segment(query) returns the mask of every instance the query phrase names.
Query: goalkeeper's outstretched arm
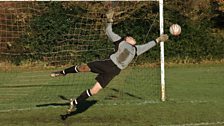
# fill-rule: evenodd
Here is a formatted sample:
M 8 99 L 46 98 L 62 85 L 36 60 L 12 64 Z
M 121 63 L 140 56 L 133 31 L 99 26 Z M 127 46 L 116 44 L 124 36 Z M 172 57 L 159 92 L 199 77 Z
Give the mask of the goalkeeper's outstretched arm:
M 106 32 L 107 35 L 109 39 L 113 42 L 115 42 L 121 39 L 121 37 L 112 31 L 112 23 L 107 23 Z
M 163 41 L 164 42 L 168 40 L 168 35 L 166 34 L 164 34 L 162 35 L 156 39 L 145 44 L 140 45 L 136 45 L 137 51 L 137 53 L 135 54 L 140 55 L 147 51 L 153 47 L 157 44 Z
M 113 42 L 120 40 L 122 38 L 120 36 L 113 32 L 112 28 L 113 18 L 112 20 L 114 13 L 115 12 L 111 10 L 109 11 L 108 11 L 106 15 L 107 19 L 106 33 L 109 39 Z

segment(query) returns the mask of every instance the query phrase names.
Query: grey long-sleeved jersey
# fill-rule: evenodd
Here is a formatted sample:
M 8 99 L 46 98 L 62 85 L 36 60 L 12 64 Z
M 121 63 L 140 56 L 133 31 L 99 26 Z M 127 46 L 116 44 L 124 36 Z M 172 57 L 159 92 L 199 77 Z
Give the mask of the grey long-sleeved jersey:
M 121 69 L 125 69 L 134 58 L 136 54 L 139 55 L 140 55 L 147 51 L 151 48 L 155 46 L 156 44 L 156 42 L 155 41 L 151 41 L 145 44 L 140 45 L 136 45 L 134 46 L 128 43 L 123 40 L 116 46 L 118 46 L 116 52 L 111 55 L 110 58 L 117 66 L 117 67 Z M 116 42 L 122 39 L 121 38 L 121 37 L 113 32 L 112 27 L 112 23 L 108 23 L 106 29 L 106 33 L 109 38 L 112 42 Z M 137 53 L 136 51 L 137 48 Z

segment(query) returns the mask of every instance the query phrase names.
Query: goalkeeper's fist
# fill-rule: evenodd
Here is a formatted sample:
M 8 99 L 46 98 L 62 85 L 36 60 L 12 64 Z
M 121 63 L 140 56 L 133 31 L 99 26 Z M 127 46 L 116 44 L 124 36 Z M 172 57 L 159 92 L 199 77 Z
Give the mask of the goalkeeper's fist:
M 169 39 L 167 38 L 169 38 L 167 34 L 161 34 L 163 35 L 159 35 L 161 36 L 157 38 L 156 41 L 157 43 L 164 42 L 167 40 Z
M 113 18 L 114 12 L 113 10 L 110 10 L 106 13 L 107 21 L 111 23 L 113 22 Z

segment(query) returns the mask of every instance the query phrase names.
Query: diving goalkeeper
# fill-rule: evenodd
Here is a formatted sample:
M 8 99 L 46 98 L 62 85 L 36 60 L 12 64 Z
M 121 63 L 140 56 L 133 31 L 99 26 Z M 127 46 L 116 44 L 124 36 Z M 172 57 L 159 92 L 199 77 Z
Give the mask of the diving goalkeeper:
M 137 54 L 137 56 L 142 54 L 161 42 L 164 41 L 168 40 L 168 35 L 164 34 L 154 40 L 150 41 L 145 44 L 140 45 L 136 45 L 136 41 L 135 40 L 132 36 L 128 35 L 124 37 L 120 37 L 120 36 L 113 32 L 112 27 L 114 11 L 110 11 L 106 14 L 107 20 L 106 33 L 109 38 L 113 43 L 115 46 L 115 53 L 111 54 L 109 59 L 108 59 L 97 61 L 90 62 L 84 65 L 76 65 L 69 68 L 65 69 L 64 70 L 51 73 L 51 77 L 53 77 L 64 76 L 70 73 L 89 72 L 97 73 L 98 74 L 96 78 L 95 77 L 96 82 L 94 86 L 92 88 L 88 89 L 81 93 L 78 97 L 74 99 L 70 99 L 70 106 L 67 111 L 69 113 L 75 110 L 77 105 L 91 96 L 95 95 L 102 89 L 106 87 L 113 78 L 119 74 L 121 70 L 125 69 L 134 58 Z

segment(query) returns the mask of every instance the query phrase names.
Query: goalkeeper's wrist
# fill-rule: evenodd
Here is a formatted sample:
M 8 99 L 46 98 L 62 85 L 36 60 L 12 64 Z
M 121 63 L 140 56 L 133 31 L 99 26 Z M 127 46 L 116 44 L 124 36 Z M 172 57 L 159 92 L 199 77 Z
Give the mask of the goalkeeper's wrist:
M 155 44 L 159 44 L 161 42 L 157 39 L 159 38 L 153 40 L 157 43 Z

